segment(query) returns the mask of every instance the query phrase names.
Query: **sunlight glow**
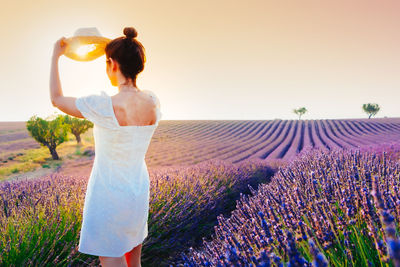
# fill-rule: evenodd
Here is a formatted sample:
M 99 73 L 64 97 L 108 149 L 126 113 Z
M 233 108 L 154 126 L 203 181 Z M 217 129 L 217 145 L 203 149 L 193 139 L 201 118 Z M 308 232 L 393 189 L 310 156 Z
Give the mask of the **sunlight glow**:
M 81 56 L 84 56 L 92 51 L 96 49 L 96 45 L 94 44 L 90 44 L 88 45 L 83 45 L 78 48 L 77 47 L 76 53 Z

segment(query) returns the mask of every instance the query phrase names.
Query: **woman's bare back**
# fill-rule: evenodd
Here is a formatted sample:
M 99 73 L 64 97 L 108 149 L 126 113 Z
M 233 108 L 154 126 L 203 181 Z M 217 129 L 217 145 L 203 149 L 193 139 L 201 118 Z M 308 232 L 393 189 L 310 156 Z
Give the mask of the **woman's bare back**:
M 156 106 L 151 96 L 143 92 L 119 92 L 117 95 L 111 96 L 114 113 L 117 120 L 120 126 L 142 126 L 151 125 L 155 123 L 157 118 Z

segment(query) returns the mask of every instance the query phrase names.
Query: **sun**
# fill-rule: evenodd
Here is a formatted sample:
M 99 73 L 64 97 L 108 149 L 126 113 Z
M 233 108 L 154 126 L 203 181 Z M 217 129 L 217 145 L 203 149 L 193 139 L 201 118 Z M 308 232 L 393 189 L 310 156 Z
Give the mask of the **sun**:
M 90 44 L 88 45 L 82 45 L 77 48 L 76 53 L 80 56 L 84 56 L 91 52 L 92 51 L 96 49 L 96 45 L 94 44 Z

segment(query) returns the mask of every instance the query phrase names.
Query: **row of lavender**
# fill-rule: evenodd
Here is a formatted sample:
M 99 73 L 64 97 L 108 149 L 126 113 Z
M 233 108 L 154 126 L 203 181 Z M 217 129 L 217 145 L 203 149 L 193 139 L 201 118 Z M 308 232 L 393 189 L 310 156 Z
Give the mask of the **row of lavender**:
M 194 266 L 280 266 L 286 264 L 293 266 L 352 266 L 400 266 L 400 243 L 398 235 L 400 219 L 400 143 L 394 143 L 389 145 L 355 150 L 336 150 L 328 152 L 318 151 L 300 154 L 298 159 L 278 171 L 271 183 L 260 186 L 257 191 L 252 189 L 253 196 L 242 195 L 229 219 L 219 215 L 212 241 L 204 240 L 202 248 L 191 249 L 182 255 L 182 261 L 177 261 L 175 265 Z
M 357 148 L 361 146 L 388 143 L 400 139 L 400 118 L 381 118 L 377 119 L 294 120 L 264 120 L 200 121 L 171 122 L 165 121 L 156 131 L 148 155 L 150 166 L 157 165 L 192 164 L 192 163 L 214 158 L 225 160 L 234 163 L 253 158 L 268 161 L 279 159 L 285 161 L 294 159 L 298 153 L 306 149 L 315 148 L 327 151 L 339 148 Z
M 323 120 L 205 120 L 190 120 L 186 121 L 172 120 L 161 121 L 154 134 L 146 156 L 146 162 L 150 168 L 158 166 L 192 165 L 210 159 L 220 159 L 234 163 L 253 158 L 270 162 L 274 160 L 285 161 L 294 159 L 298 152 L 312 148 L 318 148 L 327 151 L 337 148 L 356 148 L 360 146 L 385 143 L 400 139 L 400 118 L 376 118 L 372 119 L 345 119 Z M 39 145 L 33 146 L 35 142 L 24 128 L 22 132 L 18 131 L 11 133 L 0 134 L 0 158 L 7 160 L 8 156 L 12 158 L 24 148 L 33 148 Z
M 202 237 L 211 235 L 218 215 L 227 214 L 235 208 L 235 202 L 240 196 L 240 192 L 251 193 L 247 185 L 256 186 L 269 181 L 277 169 L 269 167 L 265 163 L 249 161 L 234 165 L 223 161 L 211 160 L 194 166 L 177 168 L 167 167 L 155 169 L 149 169 L 151 182 L 150 187 L 149 235 L 143 243 L 142 256 L 142 265 L 147 266 L 165 265 L 187 247 L 201 245 Z M 33 180 L 19 181 L 5 181 L 0 183 L 0 266 L 78 266 L 99 265 L 98 258 L 77 252 L 81 222 L 81 217 L 87 181 L 87 177 L 74 177 L 58 175 L 52 175 Z

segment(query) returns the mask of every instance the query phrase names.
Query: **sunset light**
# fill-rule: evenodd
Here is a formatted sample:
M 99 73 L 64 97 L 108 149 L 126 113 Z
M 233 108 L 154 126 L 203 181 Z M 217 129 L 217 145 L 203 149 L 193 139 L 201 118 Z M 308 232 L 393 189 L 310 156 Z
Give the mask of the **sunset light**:
M 76 52 L 79 56 L 83 56 L 82 57 L 91 52 L 95 50 L 96 49 L 96 45 L 94 44 L 90 44 L 88 45 L 83 45 L 79 46 L 76 50 Z
M 29 1 L 4 0 L 0 20 L 0 35 L 3 39 L 0 54 L 0 266 L 187 266 L 194 267 L 211 266 L 400 267 L 400 0 L 375 1 L 361 0 L 251 0 L 95 1 L 70 0 L 62 5 L 55 0 Z
M 375 1 L 322 1 L 312 0 L 306 4 L 302 1 L 266 1 L 252 0 L 248 2 L 233 1 L 178 1 L 173 3 L 160 1 L 119 2 L 99 1 L 94 5 L 84 1 L 71 0 L 61 10 L 55 6 L 54 1 L 44 0 L 42 11 L 29 2 L 23 5 L 7 0 L 7 10 L 2 17 L 2 36 L 7 36 L 7 42 L 3 42 L 1 51 L 2 61 L 7 63 L 0 67 L 2 96 L 0 100 L 0 121 L 28 120 L 33 109 L 42 116 L 58 111 L 47 99 L 47 79 L 52 46 L 57 39 L 64 37 L 70 41 L 71 49 L 61 56 L 59 64 L 61 80 L 65 95 L 77 97 L 105 90 L 110 95 L 117 94 L 117 88 L 111 85 L 105 66 L 104 44 L 89 41 L 74 39 L 75 32 L 80 28 L 96 27 L 104 37 L 111 40 L 122 36 L 124 26 L 135 26 L 138 32 L 137 40 L 142 43 L 146 51 L 147 63 L 137 79 L 137 88 L 152 90 L 161 98 L 164 120 L 243 119 L 290 119 L 298 117 L 291 110 L 300 107 L 307 107 L 307 112 L 302 119 L 340 119 L 365 117 L 361 106 L 366 103 L 377 103 L 382 107 L 377 117 L 399 117 L 398 99 L 400 99 L 400 54 L 399 17 L 400 1 L 390 0 L 384 5 Z M 22 71 L 33 75 L 28 79 L 20 79 Z M 31 99 L 38 99 L 33 104 Z

